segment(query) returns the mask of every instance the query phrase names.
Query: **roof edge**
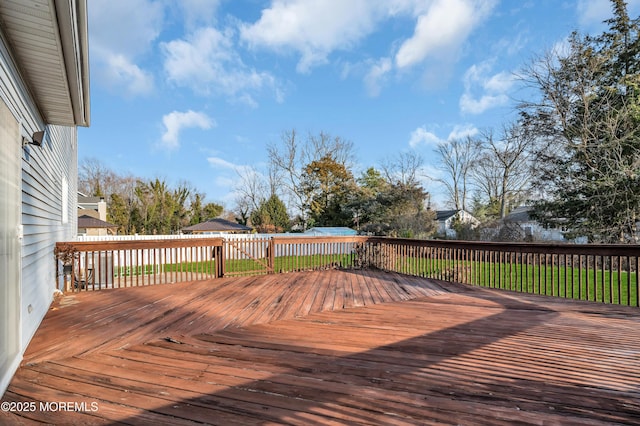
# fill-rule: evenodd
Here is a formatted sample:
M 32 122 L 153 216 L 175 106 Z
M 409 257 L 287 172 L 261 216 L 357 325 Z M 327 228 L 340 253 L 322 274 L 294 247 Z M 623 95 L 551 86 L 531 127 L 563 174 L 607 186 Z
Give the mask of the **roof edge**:
M 69 90 L 72 103 L 75 125 L 85 127 L 90 126 L 90 85 L 89 62 L 87 0 L 54 0 L 56 18 L 58 22 L 58 29 L 63 52 L 64 63 Z

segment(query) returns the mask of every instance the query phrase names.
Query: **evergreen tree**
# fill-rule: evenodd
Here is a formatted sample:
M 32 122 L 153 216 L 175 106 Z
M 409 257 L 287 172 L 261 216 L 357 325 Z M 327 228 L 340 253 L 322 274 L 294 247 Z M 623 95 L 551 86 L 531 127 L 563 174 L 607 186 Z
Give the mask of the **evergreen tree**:
M 545 149 L 539 152 L 539 187 L 547 199 L 536 204 L 536 217 L 548 225 L 568 227 L 568 237 L 587 236 L 591 242 L 637 242 L 638 224 L 640 217 L 640 119 L 638 97 L 640 93 L 640 48 L 638 19 L 632 20 L 628 16 L 625 1 L 612 0 L 614 17 L 607 21 L 609 29 L 597 37 L 584 36 L 574 33 L 570 38 L 567 52 L 552 52 L 528 69 L 526 74 L 542 96 L 538 103 L 523 105 L 522 118 L 536 131 L 539 138 L 548 142 Z
M 251 213 L 251 224 L 260 232 L 266 233 L 279 232 L 284 232 L 289 230 L 290 219 L 285 205 L 276 194 L 272 194 L 267 200 L 260 204 L 258 208 Z

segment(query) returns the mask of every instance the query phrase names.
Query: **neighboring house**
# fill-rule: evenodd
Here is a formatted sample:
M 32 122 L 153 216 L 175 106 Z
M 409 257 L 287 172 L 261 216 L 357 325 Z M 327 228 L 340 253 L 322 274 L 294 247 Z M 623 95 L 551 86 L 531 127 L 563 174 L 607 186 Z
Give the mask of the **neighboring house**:
M 36 1 L 0 1 L 0 388 L 1 397 L 20 363 L 26 348 L 48 310 L 59 284 L 53 254 L 55 242 L 74 239 L 77 228 L 77 126 L 89 126 L 89 73 L 86 0 L 40 0 Z
M 503 221 L 505 224 L 518 225 L 524 234 L 524 239 L 530 241 L 567 241 L 561 229 L 555 228 L 546 228 L 531 217 L 531 213 L 534 207 L 528 206 L 520 206 L 504 217 Z
M 225 233 L 244 234 L 251 233 L 253 228 L 243 225 L 221 218 L 214 218 L 201 223 L 181 229 L 183 234 L 221 234 Z
M 469 224 L 473 227 L 477 226 L 480 224 L 479 220 L 465 210 L 436 210 L 437 233 L 450 238 L 456 238 L 456 232 L 453 226 L 456 222 L 464 224 Z
M 83 215 L 78 217 L 78 235 L 89 236 L 98 236 L 117 235 L 118 226 L 88 215 Z
M 104 236 L 117 234 L 117 226 L 106 221 L 107 217 L 107 205 L 103 197 L 90 197 L 78 192 L 78 223 L 77 234 L 89 236 Z
M 347 227 L 313 227 L 302 233 L 306 235 L 319 236 L 350 236 L 357 235 L 357 231 Z
M 107 205 L 103 197 L 89 197 L 79 192 L 78 193 L 78 218 L 85 215 L 89 216 L 94 217 L 103 221 L 107 221 Z

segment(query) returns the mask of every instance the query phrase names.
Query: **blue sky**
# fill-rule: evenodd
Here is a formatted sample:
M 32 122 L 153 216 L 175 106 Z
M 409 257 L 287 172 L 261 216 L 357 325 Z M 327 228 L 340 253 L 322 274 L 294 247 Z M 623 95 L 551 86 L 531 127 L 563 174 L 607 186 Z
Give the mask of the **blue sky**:
M 592 34 L 603 30 L 602 21 L 611 16 L 609 0 L 183 0 L 179 1 L 123 0 L 89 0 L 89 20 L 91 77 L 91 127 L 79 131 L 79 159 L 96 158 L 113 170 L 147 178 L 159 177 L 174 185 L 185 180 L 230 210 L 233 206 L 237 172 L 253 166 L 258 172 L 265 168 L 268 144 L 279 142 L 284 131 L 295 129 L 301 134 L 325 132 L 354 142 L 357 174 L 370 166 L 376 166 L 401 151 L 416 150 L 425 159 L 424 184 L 440 207 L 445 207 L 441 188 L 432 179 L 440 176 L 433 149 L 438 142 L 500 126 L 513 118 L 513 104 L 528 95 L 514 75 L 535 56 L 563 42 L 573 29 Z M 628 0 L 630 16 L 639 16 L 640 0 Z

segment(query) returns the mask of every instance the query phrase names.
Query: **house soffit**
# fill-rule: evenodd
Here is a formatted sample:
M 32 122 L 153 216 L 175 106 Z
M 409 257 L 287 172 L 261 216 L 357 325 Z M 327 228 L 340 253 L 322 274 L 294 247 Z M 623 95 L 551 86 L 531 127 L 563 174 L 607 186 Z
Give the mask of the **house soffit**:
M 72 126 L 76 125 L 85 126 L 89 125 L 88 56 L 86 13 L 86 0 L 1 0 L 0 5 L 0 28 L 6 40 L 18 68 L 46 123 Z

